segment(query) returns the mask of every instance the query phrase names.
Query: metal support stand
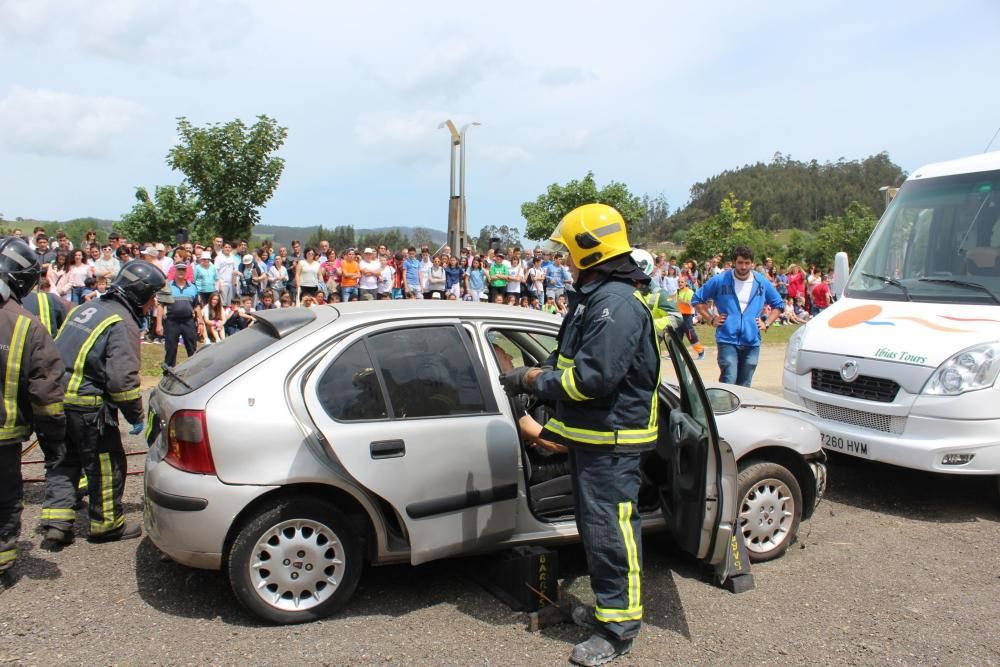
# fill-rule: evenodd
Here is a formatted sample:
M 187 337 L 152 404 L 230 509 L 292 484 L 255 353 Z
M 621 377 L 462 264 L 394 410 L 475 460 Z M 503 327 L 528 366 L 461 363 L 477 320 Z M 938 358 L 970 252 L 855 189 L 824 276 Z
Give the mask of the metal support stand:
M 719 584 L 732 593 L 741 593 L 754 590 L 755 584 L 748 555 L 742 535 L 738 531 L 731 534 L 730 539 L 730 547 L 727 551 L 726 561 L 716 568 L 716 579 Z

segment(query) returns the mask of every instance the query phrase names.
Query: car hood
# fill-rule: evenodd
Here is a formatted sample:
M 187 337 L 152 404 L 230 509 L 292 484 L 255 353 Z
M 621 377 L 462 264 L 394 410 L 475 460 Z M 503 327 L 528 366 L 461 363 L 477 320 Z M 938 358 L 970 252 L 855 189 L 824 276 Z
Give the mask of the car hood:
M 767 447 L 780 447 L 792 450 L 803 456 L 813 454 L 821 450 L 820 433 L 808 418 L 815 413 L 778 397 L 752 388 L 714 382 L 705 383 L 706 389 L 717 388 L 732 392 L 740 399 L 740 408 L 734 411 L 715 414 L 719 435 L 730 443 L 738 461 L 755 450 Z
M 802 340 L 802 351 L 831 352 L 845 356 L 882 359 L 895 362 L 935 368 L 958 351 L 980 343 L 997 340 L 1000 309 L 996 305 L 949 304 L 914 302 L 889 302 L 842 298 L 806 324 Z
M 739 399 L 741 408 L 756 408 L 779 409 L 804 413 L 811 416 L 815 413 L 775 395 L 759 390 L 744 386 L 714 382 L 704 382 L 706 389 L 717 388 L 729 391 L 736 395 Z

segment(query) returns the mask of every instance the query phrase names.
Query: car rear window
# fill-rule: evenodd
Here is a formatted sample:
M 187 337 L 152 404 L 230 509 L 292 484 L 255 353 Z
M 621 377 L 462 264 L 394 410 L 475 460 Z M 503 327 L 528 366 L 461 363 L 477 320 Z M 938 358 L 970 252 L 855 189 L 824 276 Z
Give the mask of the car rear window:
M 173 395 L 184 395 L 201 387 L 220 374 L 259 352 L 278 340 L 272 328 L 258 325 L 249 327 L 226 338 L 218 343 L 202 348 L 192 357 L 173 369 L 174 377 L 165 373 L 159 385 L 160 390 Z

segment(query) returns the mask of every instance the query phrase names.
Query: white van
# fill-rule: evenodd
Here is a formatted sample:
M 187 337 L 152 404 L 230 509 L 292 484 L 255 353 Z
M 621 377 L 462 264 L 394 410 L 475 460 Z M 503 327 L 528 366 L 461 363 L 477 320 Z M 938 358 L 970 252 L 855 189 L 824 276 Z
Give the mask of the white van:
M 1000 276 L 1000 151 L 921 167 L 908 178 L 884 214 L 851 271 L 840 299 L 793 335 L 787 348 L 783 378 L 785 397 L 814 411 L 825 449 L 920 470 L 979 475 L 1000 475 Z M 837 274 L 847 275 L 846 257 L 839 257 Z

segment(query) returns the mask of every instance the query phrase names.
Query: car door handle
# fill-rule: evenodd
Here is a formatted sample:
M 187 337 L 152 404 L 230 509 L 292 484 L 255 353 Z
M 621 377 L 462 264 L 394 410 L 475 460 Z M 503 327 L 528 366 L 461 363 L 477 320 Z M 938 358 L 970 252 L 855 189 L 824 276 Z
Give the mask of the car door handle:
M 405 444 L 403 440 L 399 439 L 394 440 L 374 441 L 370 443 L 370 454 L 372 459 L 380 459 L 401 457 L 405 455 Z

